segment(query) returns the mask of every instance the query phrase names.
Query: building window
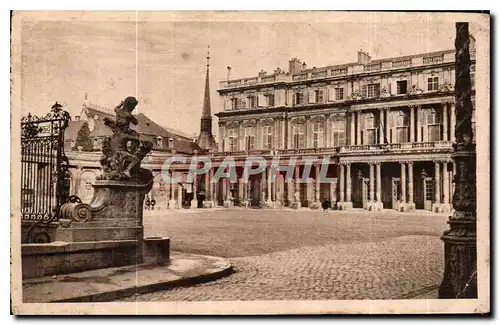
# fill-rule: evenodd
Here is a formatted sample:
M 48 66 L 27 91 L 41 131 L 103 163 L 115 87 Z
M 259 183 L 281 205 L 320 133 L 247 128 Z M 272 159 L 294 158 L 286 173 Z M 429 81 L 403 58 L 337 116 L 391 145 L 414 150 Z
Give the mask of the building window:
M 366 115 L 364 119 L 364 127 L 365 125 L 364 132 L 364 144 L 376 144 L 377 142 L 377 129 L 375 123 L 375 118 L 371 113 L 370 115 Z
M 313 123 L 313 147 L 316 148 L 323 147 L 324 141 L 323 142 L 324 136 L 324 123 L 322 122 L 317 122 Z
M 394 117 L 394 122 L 396 137 L 396 143 L 403 143 L 408 142 L 408 116 L 402 111 L 398 111 L 400 112 L 396 112 L 396 114 Z
M 258 104 L 257 101 L 258 101 L 256 96 L 250 96 L 246 99 L 248 99 L 248 108 L 256 108 Z
M 231 101 L 231 109 L 233 110 L 237 110 L 238 108 L 238 99 L 236 98 L 232 98 Z
M 273 149 L 273 142 L 272 144 L 273 136 L 273 127 L 270 125 L 264 125 L 262 129 L 262 137 L 263 149 L 267 149 L 269 150 Z
M 293 148 L 296 149 L 301 149 L 305 148 L 305 125 L 303 124 L 298 124 L 293 126 Z
M 246 127 L 245 130 L 245 149 L 248 150 L 254 150 L 255 148 L 255 127 Z
M 405 80 L 400 80 L 402 81 L 397 81 L 397 94 L 406 94 L 407 92 L 407 81 Z
M 368 98 L 372 98 L 379 97 L 380 95 L 380 84 L 378 83 L 372 83 L 374 84 L 363 85 L 362 88 L 362 96 Z
M 275 95 L 273 94 L 268 94 L 267 96 L 266 94 L 267 106 L 270 107 L 276 106 L 275 105 Z
M 345 121 L 341 120 L 335 120 L 337 121 L 333 121 L 333 145 L 334 147 L 343 146 L 345 145 Z
M 440 141 L 441 139 L 441 123 L 440 116 L 436 110 L 432 109 L 427 112 L 426 119 L 426 123 L 428 132 L 427 137 L 428 141 Z
M 344 98 L 344 89 L 343 87 L 341 88 L 335 88 L 335 100 L 343 100 Z
M 169 138 L 168 141 L 168 149 L 173 149 L 174 147 L 174 140 L 173 138 Z
M 439 78 L 437 77 L 431 77 L 429 78 L 428 79 L 428 91 L 435 91 L 439 90 Z
M 304 104 L 304 93 L 300 92 L 296 92 L 298 93 L 295 93 L 294 99 L 295 105 L 300 105 Z
M 323 94 L 323 90 L 315 90 L 315 102 L 318 103 L 323 103 L 324 99 Z
M 162 148 L 163 146 L 163 141 L 162 137 L 158 136 L 156 139 L 156 144 L 158 148 Z
M 238 149 L 238 140 L 237 129 L 235 128 L 230 128 L 232 129 L 228 129 L 228 138 L 227 136 L 228 151 L 237 151 Z

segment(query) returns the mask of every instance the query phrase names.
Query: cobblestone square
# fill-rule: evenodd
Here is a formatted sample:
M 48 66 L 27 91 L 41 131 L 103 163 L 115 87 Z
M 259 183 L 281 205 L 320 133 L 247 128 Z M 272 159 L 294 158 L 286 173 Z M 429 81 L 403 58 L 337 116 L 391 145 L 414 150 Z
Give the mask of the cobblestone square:
M 341 299 L 392 299 L 413 298 L 431 290 L 435 290 L 441 281 L 443 269 L 443 245 L 439 237 L 446 228 L 447 215 L 423 212 L 409 213 L 386 211 L 372 213 L 364 211 L 329 212 L 280 210 L 220 210 L 149 211 L 145 216 L 145 231 L 148 236 L 171 236 L 173 251 L 220 256 L 228 258 L 234 267 L 235 273 L 223 279 L 203 284 L 130 297 L 123 301 L 162 301 L 251 300 L 291 300 L 306 299 L 310 300 Z

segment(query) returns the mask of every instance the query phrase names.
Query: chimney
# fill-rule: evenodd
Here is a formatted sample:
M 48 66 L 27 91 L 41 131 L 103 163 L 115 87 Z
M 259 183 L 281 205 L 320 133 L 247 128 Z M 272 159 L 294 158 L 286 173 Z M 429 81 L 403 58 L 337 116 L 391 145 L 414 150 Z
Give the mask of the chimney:
M 304 62 L 302 65 L 302 71 L 308 70 L 307 69 L 307 64 Z
M 262 77 L 266 76 L 267 72 L 263 70 L 261 70 L 258 74 L 258 76 L 262 78 Z
M 75 117 L 74 115 L 74 121 L 80 121 L 80 116 L 76 115 Z
M 294 58 L 289 61 L 289 74 L 293 75 L 298 74 L 301 72 L 302 66 L 300 60 L 296 58 Z
M 358 51 L 358 64 L 366 64 L 370 63 L 371 59 L 371 56 L 366 52 L 361 49 L 362 50 Z

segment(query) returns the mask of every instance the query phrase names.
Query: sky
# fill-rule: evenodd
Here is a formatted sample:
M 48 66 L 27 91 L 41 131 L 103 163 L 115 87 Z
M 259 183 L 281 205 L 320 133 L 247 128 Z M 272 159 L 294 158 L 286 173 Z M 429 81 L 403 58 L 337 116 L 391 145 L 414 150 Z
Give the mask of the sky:
M 29 112 L 40 114 L 48 111 L 54 102 L 58 101 L 73 115 L 79 115 L 85 96 L 91 102 L 111 109 L 127 96 L 136 96 L 139 102 L 136 112 L 146 114 L 158 124 L 190 134 L 199 132 L 205 80 L 207 49 L 210 45 L 210 81 L 212 114 L 221 111 L 220 100 L 216 91 L 220 82 L 227 79 L 227 66 L 231 66 L 231 79 L 256 76 L 261 69 L 270 73 L 278 67 L 287 71 L 289 59 L 296 57 L 311 67 L 356 62 L 358 50 L 362 49 L 369 52 L 373 59 L 378 59 L 454 48 L 455 24 L 435 14 L 352 13 L 277 12 L 273 13 L 197 12 L 175 13 L 163 12 L 149 13 L 145 12 L 120 14 L 88 13 L 73 14 L 69 17 L 48 14 L 41 18 L 23 19 L 21 34 L 21 95 L 23 115 Z M 214 134 L 217 129 L 217 120 L 214 116 Z M 474 34 L 474 25 L 469 28 Z

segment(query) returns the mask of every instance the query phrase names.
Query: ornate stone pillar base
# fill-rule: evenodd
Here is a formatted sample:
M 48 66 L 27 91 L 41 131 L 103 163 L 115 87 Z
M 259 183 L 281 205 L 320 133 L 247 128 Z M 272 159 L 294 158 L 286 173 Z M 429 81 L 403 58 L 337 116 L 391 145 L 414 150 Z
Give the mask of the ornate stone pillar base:
M 225 208 L 232 208 L 234 205 L 233 200 L 229 199 L 225 199 L 223 203 Z
M 191 200 L 190 207 L 191 209 L 195 209 L 198 208 L 198 200 Z
M 293 209 L 300 209 L 301 207 L 301 202 L 299 201 L 295 202 L 292 202 L 291 207 Z
M 383 203 L 380 201 L 375 201 L 374 203 L 373 201 L 372 207 L 372 211 L 379 211 L 383 210 Z
M 353 203 L 351 202 L 339 202 L 339 204 L 341 208 L 341 210 L 349 210 L 353 208 Z
M 432 203 L 432 204 L 431 208 L 432 212 L 438 212 L 436 213 L 442 212 L 442 203 Z
M 177 201 L 172 199 L 173 200 L 169 200 L 168 205 L 168 209 L 172 210 L 177 209 L 178 209 Z
M 277 206 L 275 206 L 275 202 L 274 202 L 270 200 L 266 200 L 261 203 L 261 208 L 266 209 L 273 209 Z
M 407 211 L 415 211 L 416 209 L 415 203 L 414 202 L 410 202 L 408 203 L 407 204 Z
M 316 210 L 321 208 L 321 202 L 317 201 L 311 201 L 309 204 L 310 209 Z
M 210 200 L 204 200 L 202 204 L 203 206 L 203 208 L 213 208 L 214 206 L 214 202 Z

